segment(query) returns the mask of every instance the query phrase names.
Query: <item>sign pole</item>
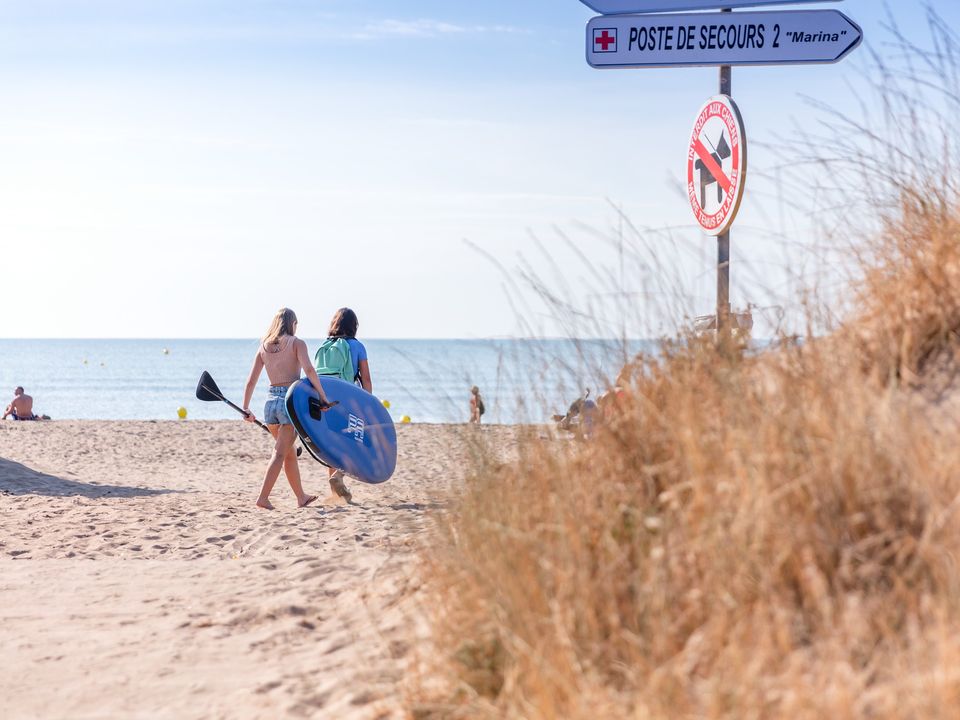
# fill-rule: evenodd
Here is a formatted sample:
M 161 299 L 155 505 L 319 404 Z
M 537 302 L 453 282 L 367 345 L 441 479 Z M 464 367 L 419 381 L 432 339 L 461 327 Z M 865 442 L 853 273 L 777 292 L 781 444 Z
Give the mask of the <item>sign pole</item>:
M 730 278 L 730 233 L 729 229 L 717 237 L 718 243 L 717 288 L 717 332 L 718 338 L 730 330 L 730 319 L 731 309 L 729 296 Z M 732 96 L 732 67 L 728 65 L 721 65 L 719 71 L 719 93 L 723 95 Z M 726 8 L 721 11 L 727 13 L 733 12 L 730 8 Z

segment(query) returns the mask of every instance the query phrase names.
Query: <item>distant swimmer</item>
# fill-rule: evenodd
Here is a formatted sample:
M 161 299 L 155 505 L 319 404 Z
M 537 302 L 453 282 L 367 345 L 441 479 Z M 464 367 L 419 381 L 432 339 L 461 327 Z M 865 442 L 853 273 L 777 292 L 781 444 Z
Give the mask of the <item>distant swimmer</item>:
M 14 391 L 14 399 L 7 407 L 1 419 L 9 417 L 16 421 L 26 421 L 49 420 L 49 416 L 33 414 L 33 398 L 26 394 L 22 386 L 18 386 Z
M 478 387 L 474 385 L 471 389 L 470 410 L 470 423 L 480 424 L 482 416 L 485 414 L 485 406 Z
M 295 336 L 298 321 L 294 312 L 288 308 L 281 308 L 274 318 L 258 349 L 245 388 L 243 406 L 246 421 L 253 422 L 256 418 L 248 407 L 261 372 L 265 369 L 270 382 L 269 394 L 264 409 L 263 421 L 276 441 L 256 505 L 264 509 L 274 509 L 269 497 L 282 468 L 297 499 L 299 507 L 304 507 L 316 500 L 318 496 L 306 494 L 302 487 L 297 457 L 294 447 L 297 435 L 285 408 L 285 397 L 289 386 L 298 380 L 302 369 L 317 391 L 324 410 L 329 404 L 316 372 L 310 362 L 306 343 Z

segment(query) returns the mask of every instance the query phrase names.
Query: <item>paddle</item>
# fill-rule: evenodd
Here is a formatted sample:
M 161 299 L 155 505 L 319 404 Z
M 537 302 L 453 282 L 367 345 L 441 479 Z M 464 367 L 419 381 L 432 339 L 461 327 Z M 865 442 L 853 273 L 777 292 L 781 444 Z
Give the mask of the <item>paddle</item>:
M 203 371 L 196 389 L 196 395 L 197 399 L 207 402 L 216 401 L 221 401 L 244 416 L 249 415 L 244 410 L 223 396 L 215 381 L 207 371 Z M 258 420 L 254 419 L 253 422 L 269 433 L 267 426 Z M 302 447 L 297 447 L 297 456 L 299 457 L 302 453 Z

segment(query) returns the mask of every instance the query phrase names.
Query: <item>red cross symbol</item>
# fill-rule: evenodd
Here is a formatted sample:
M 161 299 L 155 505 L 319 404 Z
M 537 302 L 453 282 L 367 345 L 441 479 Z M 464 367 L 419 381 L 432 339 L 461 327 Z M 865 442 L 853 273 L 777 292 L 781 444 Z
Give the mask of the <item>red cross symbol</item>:
M 611 35 L 608 30 L 604 29 L 601 35 L 595 35 L 594 40 L 595 45 L 601 46 L 601 52 L 609 52 L 609 46 L 617 42 L 615 35 Z

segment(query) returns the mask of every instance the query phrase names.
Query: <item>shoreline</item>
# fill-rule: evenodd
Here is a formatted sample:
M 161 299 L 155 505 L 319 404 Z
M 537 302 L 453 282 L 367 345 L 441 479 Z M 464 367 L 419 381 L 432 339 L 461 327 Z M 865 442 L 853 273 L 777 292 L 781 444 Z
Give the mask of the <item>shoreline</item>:
M 122 430 L 126 426 L 154 426 L 167 427 L 180 426 L 184 427 L 209 425 L 217 427 L 228 427 L 232 425 L 244 427 L 242 419 L 235 419 L 109 419 L 52 419 L 40 421 L 20 421 L 6 420 L 0 421 L 0 432 L 8 428 L 36 428 L 55 427 L 62 428 L 75 425 L 80 427 L 93 426 L 111 426 Z M 555 424 L 550 422 L 504 423 L 483 422 L 477 427 L 468 422 L 418 422 L 402 423 L 394 421 L 398 434 L 409 432 L 409 428 L 431 428 L 439 430 L 454 429 L 468 429 L 476 427 L 501 431 L 550 428 Z M 268 439 L 267 433 L 255 426 L 251 426 L 256 433 Z

